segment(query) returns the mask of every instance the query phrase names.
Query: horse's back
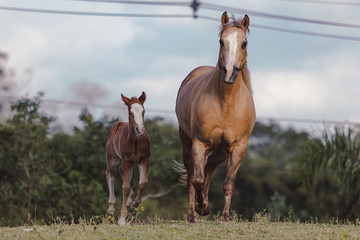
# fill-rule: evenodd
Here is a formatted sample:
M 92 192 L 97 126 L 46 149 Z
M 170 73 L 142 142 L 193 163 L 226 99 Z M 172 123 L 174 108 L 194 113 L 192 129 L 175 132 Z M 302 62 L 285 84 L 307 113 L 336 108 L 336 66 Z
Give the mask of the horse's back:
M 180 88 L 179 89 L 178 95 L 185 85 L 186 85 L 194 79 L 199 76 L 210 72 L 215 68 L 211 66 L 201 66 L 192 70 L 185 78 L 181 84 Z

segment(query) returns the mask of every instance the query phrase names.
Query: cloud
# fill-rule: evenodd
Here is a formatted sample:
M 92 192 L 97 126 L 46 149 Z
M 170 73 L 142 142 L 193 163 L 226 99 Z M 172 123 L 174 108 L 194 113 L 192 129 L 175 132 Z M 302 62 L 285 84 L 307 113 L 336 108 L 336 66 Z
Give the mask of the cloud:
M 360 95 L 357 93 L 360 88 L 360 77 L 357 64 L 360 62 L 360 57 L 351 53 L 339 51 L 331 53 L 309 60 L 303 67 L 296 70 L 292 70 L 281 69 L 265 71 L 252 71 L 252 77 L 253 87 L 255 92 L 254 96 L 258 116 L 265 116 L 303 118 L 311 118 L 331 120 L 360 120 L 360 117 L 356 110 L 360 101 Z

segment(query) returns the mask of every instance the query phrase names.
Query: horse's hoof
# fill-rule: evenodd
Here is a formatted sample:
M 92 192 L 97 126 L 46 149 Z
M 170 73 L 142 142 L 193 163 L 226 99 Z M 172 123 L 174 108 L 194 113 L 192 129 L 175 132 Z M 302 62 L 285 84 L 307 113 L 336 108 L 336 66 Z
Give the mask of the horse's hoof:
M 125 219 L 119 218 L 120 219 L 116 222 L 120 225 L 125 226 L 126 224 L 126 223 Z
M 110 208 L 107 210 L 107 214 L 111 216 L 113 216 L 115 212 L 115 208 L 111 207 L 113 208 L 108 207 Z
M 210 210 L 210 206 L 208 203 L 204 208 L 204 205 L 201 209 L 198 205 L 199 204 L 195 204 L 195 211 L 201 216 L 207 216 L 210 212 L 211 208 Z

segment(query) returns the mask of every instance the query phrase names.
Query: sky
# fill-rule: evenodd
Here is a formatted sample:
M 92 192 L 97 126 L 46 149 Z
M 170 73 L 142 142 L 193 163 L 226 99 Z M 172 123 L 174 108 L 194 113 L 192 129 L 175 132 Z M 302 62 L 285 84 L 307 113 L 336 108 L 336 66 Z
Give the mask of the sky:
M 189 7 L 111 3 L 100 1 L 52 0 L 0 0 L 0 52 L 7 53 L 6 67 L 15 72 L 10 91 L 0 91 L 0 97 L 34 97 L 40 91 L 45 93 L 43 107 L 47 114 L 57 117 L 57 121 L 66 127 L 77 121 L 82 107 L 76 103 L 86 104 L 91 113 L 100 118 L 105 114 L 127 120 L 125 107 L 121 99 L 121 93 L 129 97 L 140 96 L 142 91 L 146 92 L 146 117 L 162 116 L 176 123 L 174 110 L 177 91 L 182 81 L 191 70 L 202 65 L 216 66 L 219 47 L 218 38 L 221 14 L 225 9 L 237 17 L 247 14 L 250 18 L 250 33 L 248 37 L 248 67 L 250 71 L 258 120 L 278 119 L 309 119 L 319 121 L 345 121 L 360 122 L 360 73 L 360 1 L 307 1 L 285 0 L 220 1 L 202 0 L 197 13 L 199 18 L 159 18 L 113 17 L 42 13 L 3 10 L 4 7 L 80 12 L 109 13 L 192 15 L 194 11 Z M 352 36 L 353 40 L 330 38 L 274 30 L 276 29 L 334 35 L 343 38 Z M 318 24 L 296 21 L 292 18 L 323 21 L 331 24 Z M 209 10 L 209 4 L 222 5 L 221 9 Z M 287 16 L 294 20 L 280 19 L 276 16 Z M 347 26 L 333 26 L 333 23 L 343 23 Z

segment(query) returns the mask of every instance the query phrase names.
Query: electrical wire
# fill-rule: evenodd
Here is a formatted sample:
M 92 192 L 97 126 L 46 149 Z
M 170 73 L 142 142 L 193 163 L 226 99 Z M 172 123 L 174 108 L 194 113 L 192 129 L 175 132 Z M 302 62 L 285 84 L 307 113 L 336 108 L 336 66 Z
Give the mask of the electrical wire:
M 356 41 L 360 41 L 360 37 L 357 37 L 342 35 L 329 34 L 321 33 L 306 31 L 290 29 L 282 28 L 275 27 L 257 24 L 251 24 L 251 27 L 263 29 L 289 33 L 305 35 L 312 36 L 327 38 L 345 40 Z M 199 15 L 198 18 L 201 19 L 209 20 L 214 21 L 220 21 L 219 19 L 212 17 L 205 16 Z
M 114 13 L 94 12 L 72 11 L 56 10 L 40 9 L 26 8 L 12 7 L 0 6 L 0 10 L 13 11 L 23 12 L 42 13 L 52 14 L 71 15 L 95 16 L 110 17 L 124 17 L 145 18 L 191 18 L 194 16 L 190 14 L 145 14 L 133 13 L 135 14 L 129 13 Z
M 166 1 L 168 2 L 160 1 L 133 1 L 115 0 L 72 0 L 74 1 L 78 1 L 93 2 L 112 3 L 130 4 L 145 5 L 157 5 L 176 6 L 190 6 L 189 2 L 182 1 L 172 2 Z
M 342 27 L 353 28 L 360 29 L 360 25 L 356 24 L 351 24 L 334 22 L 318 20 L 304 18 L 300 18 L 282 15 L 267 13 L 264 12 L 251 10 L 232 7 L 206 3 L 201 3 L 201 8 L 217 11 L 228 11 L 233 13 L 246 14 L 258 17 L 276 19 L 281 20 L 292 21 L 308 23 L 313 24 L 327 25 L 331 26 Z
M 318 4 L 336 5 L 351 6 L 360 6 L 360 3 L 353 2 L 337 1 L 325 1 L 307 0 L 276 0 L 274 1 L 291 2 L 298 3 L 302 3 L 309 4 L 307 3 Z

